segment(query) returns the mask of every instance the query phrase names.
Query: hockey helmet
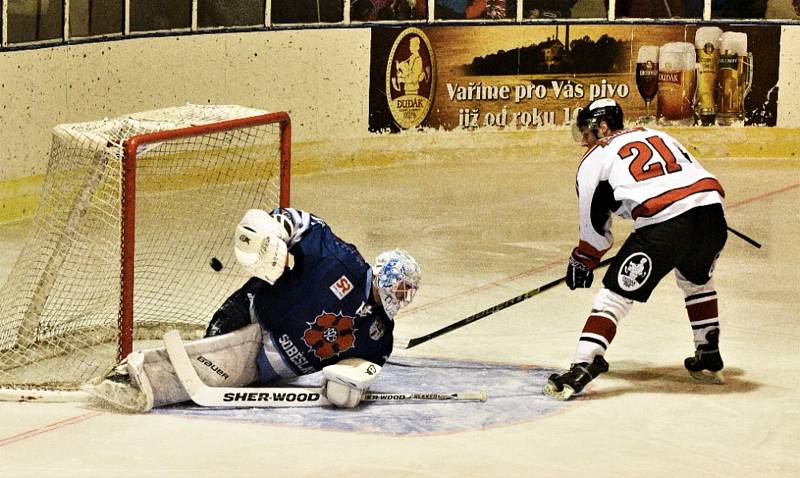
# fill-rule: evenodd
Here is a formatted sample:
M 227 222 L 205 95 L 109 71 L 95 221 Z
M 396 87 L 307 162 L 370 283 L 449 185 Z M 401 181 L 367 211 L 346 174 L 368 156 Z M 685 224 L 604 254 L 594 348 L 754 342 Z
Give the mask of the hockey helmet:
M 421 279 L 421 268 L 415 259 L 405 251 L 398 249 L 393 250 L 386 251 L 377 256 L 373 270 L 373 283 L 376 288 L 386 314 L 393 320 L 398 310 L 410 304 L 419 287 Z
M 623 129 L 623 122 L 624 118 L 622 109 L 615 100 L 608 98 L 591 101 L 588 106 L 580 111 L 572 128 L 573 138 L 579 143 L 582 139 L 582 132 L 583 128 L 588 128 L 593 131 L 599 137 L 597 133 L 598 128 L 601 121 L 605 121 L 612 131 Z

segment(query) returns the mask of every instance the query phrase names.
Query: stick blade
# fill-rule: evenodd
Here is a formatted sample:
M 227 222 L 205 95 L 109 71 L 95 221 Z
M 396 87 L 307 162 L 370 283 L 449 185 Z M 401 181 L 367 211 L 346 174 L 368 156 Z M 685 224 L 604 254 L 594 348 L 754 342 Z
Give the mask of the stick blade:
M 393 348 L 400 349 L 408 349 L 413 339 L 407 337 L 399 336 L 395 336 L 393 340 Z

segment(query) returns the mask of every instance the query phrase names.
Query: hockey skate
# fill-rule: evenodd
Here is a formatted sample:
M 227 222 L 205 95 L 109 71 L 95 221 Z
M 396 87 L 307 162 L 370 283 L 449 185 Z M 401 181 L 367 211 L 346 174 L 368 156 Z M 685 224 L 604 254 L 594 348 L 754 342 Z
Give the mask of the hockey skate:
M 706 335 L 707 344 L 697 346 L 694 357 L 687 357 L 684 362 L 685 367 L 693 378 L 704 383 L 721 384 L 725 383 L 723 375 L 721 371 L 724 365 L 719 352 L 719 330 L 715 329 L 708 332 Z
M 124 361 L 114 367 L 105 375 L 92 379 L 81 387 L 83 391 L 102 404 L 118 410 L 130 413 L 140 413 L 147 410 L 147 400 L 145 395 L 131 378 L 127 368 L 127 363 Z
M 600 374 L 608 371 L 609 365 L 602 356 L 597 355 L 591 364 L 585 362 L 572 364 L 569 370 L 562 374 L 552 374 L 548 380 L 548 384 L 543 388 L 544 393 L 560 400 L 569 400 L 571 396 L 582 391 L 585 386 Z

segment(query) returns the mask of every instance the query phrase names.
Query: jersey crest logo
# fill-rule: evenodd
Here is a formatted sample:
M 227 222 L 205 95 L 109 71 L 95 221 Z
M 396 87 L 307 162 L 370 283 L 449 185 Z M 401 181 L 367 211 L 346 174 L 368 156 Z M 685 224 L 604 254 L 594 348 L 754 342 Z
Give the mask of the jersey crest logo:
M 620 268 L 618 275 L 618 283 L 621 288 L 626 291 L 633 291 L 638 289 L 643 286 L 651 275 L 652 267 L 652 260 L 646 253 L 638 252 L 631 255 L 624 260 Z
M 309 326 L 303 334 L 303 341 L 319 360 L 325 360 L 349 350 L 354 346 L 356 329 L 353 318 L 345 315 L 324 312 L 315 318 L 314 322 L 308 322 Z
M 353 285 L 345 275 L 340 278 L 330 286 L 330 290 L 341 300 L 353 290 Z

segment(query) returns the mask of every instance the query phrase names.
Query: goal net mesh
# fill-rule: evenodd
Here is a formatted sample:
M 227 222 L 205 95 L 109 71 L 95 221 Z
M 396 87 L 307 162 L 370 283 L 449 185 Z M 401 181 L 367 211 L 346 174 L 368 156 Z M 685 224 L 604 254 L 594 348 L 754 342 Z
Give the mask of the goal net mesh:
M 238 106 L 185 105 L 87 123 L 60 125 L 53 130 L 50 158 L 39 203 L 21 253 L 0 292 L 0 388 L 71 390 L 114 365 L 121 349 L 120 316 L 122 289 L 131 285 L 121 281 L 122 225 L 135 212 L 133 275 L 133 348 L 154 343 L 169 329 L 180 329 L 185 337 L 200 337 L 217 307 L 247 279 L 233 257 L 233 230 L 248 208 L 271 209 L 281 204 L 281 161 L 289 142 L 281 142 L 281 123 L 256 121 L 231 129 L 207 131 L 201 127 L 243 118 L 263 118 L 267 112 Z M 175 137 L 139 145 L 134 158 L 126 157 L 124 143 L 137 135 L 176 130 L 186 132 Z M 127 177 L 123 164 L 135 159 L 135 202 L 123 192 Z M 216 272 L 209 264 L 216 257 L 224 267 Z

